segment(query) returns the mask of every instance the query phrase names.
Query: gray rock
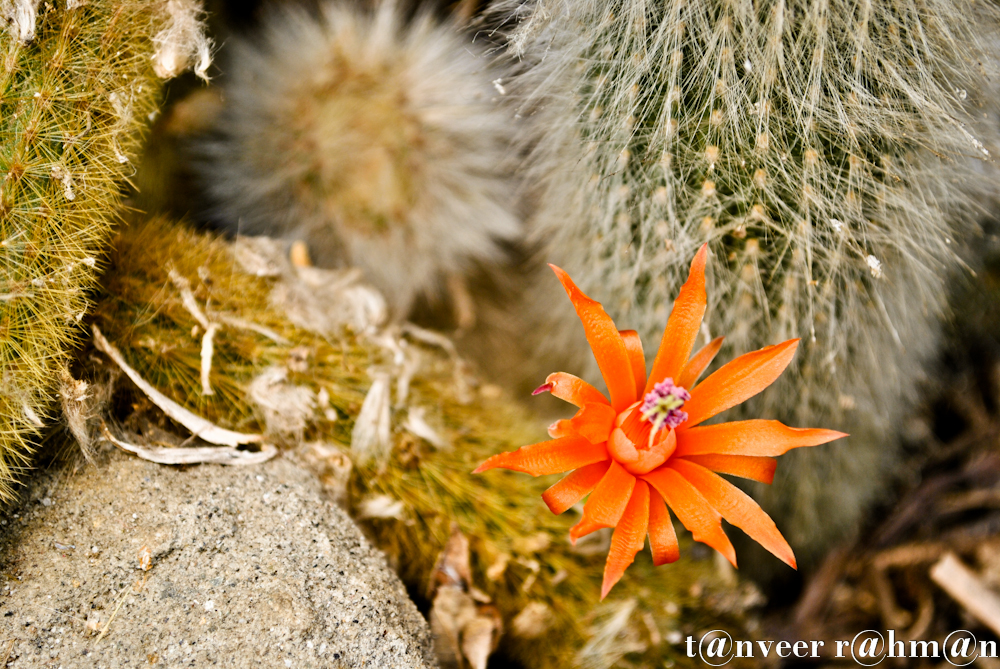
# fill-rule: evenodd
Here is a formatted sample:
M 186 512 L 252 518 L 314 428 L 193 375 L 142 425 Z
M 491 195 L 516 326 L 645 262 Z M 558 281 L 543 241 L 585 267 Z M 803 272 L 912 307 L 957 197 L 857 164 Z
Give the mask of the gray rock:
M 24 506 L 0 519 L 0 665 L 12 667 L 236 667 L 370 667 L 378 669 L 436 667 L 428 627 L 395 575 L 343 511 L 323 499 L 313 475 L 280 457 L 258 467 L 195 466 L 185 470 L 156 465 L 116 453 L 101 467 L 53 470 L 35 477 Z

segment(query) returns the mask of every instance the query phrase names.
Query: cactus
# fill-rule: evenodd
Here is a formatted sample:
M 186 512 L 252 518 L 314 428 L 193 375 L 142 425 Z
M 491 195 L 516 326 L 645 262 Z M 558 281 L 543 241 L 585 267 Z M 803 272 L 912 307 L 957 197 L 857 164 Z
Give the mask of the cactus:
M 281 273 L 268 264 L 248 264 L 240 245 L 158 218 L 125 227 L 118 235 L 93 320 L 139 374 L 163 393 L 219 425 L 244 431 L 264 430 L 282 447 L 283 457 L 300 458 L 316 470 L 334 497 L 345 503 L 400 572 L 411 593 L 425 593 L 454 522 L 471 542 L 472 585 L 489 596 L 505 623 L 501 651 L 529 668 L 662 666 L 667 660 L 693 667 L 674 635 L 721 627 L 742 635 L 746 605 L 754 605 L 754 590 L 735 587 L 731 570 L 718 573 L 716 564 L 682 536 L 683 560 L 667 568 L 655 569 L 648 555 L 641 555 L 619 589 L 602 604 L 598 600 L 603 561 L 601 539 L 571 547 L 567 530 L 580 516 L 576 511 L 553 517 L 537 496 L 555 480 L 548 476 L 526 482 L 515 474 L 476 478 L 470 472 L 484 457 L 544 437 L 544 425 L 492 385 L 477 385 L 442 349 L 400 337 L 393 327 L 365 334 L 347 327 L 319 332 L 295 323 Z M 391 373 L 391 457 L 381 463 L 357 458 L 359 425 L 377 378 Z M 201 378 L 203 329 L 185 301 L 206 305 L 202 316 L 222 325 L 215 335 L 210 394 L 205 394 Z M 156 412 L 121 385 L 110 407 L 139 407 L 132 415 L 114 415 L 127 426 L 159 425 Z M 289 407 L 286 419 L 273 415 L 285 396 L 314 398 Z M 437 436 L 412 427 L 418 413 Z M 284 379 L 259 394 L 262 379 Z M 401 377 L 409 378 L 407 395 L 400 399 Z M 317 268 L 294 271 L 304 278 Z M 408 360 L 397 367 L 396 354 Z M 151 438 L 163 440 L 161 429 Z
M 976 161 L 989 155 L 977 132 L 993 140 L 996 132 L 981 121 L 983 48 L 999 24 L 995 5 L 957 0 L 889 0 L 873 3 L 790 0 L 763 4 L 740 1 L 539 0 L 533 3 L 499 2 L 492 11 L 508 24 L 508 48 L 523 64 L 508 87 L 522 117 L 530 119 L 525 174 L 537 204 L 529 227 L 542 259 L 565 268 L 586 292 L 621 316 L 619 322 L 649 338 L 659 332 L 694 249 L 707 240 L 712 250 L 706 337 L 724 334 L 734 355 L 791 337 L 803 337 L 799 356 L 778 386 L 748 411 L 801 425 L 822 424 L 853 433 L 846 446 L 793 454 L 769 494 L 757 491 L 807 565 L 833 540 L 851 531 L 885 484 L 895 448 L 895 429 L 921 378 L 921 364 L 935 349 L 949 274 L 961 267 L 957 248 L 974 234 L 978 198 L 989 196 L 988 172 Z M 569 309 L 554 312 L 557 288 L 540 279 L 531 307 L 545 338 L 539 345 L 545 357 L 577 353 L 576 366 L 586 365 Z
M 464 299 L 463 278 L 480 265 L 491 265 L 504 257 L 498 242 L 520 234 L 504 164 L 510 120 L 497 101 L 503 73 L 490 70 L 481 50 L 451 24 L 439 24 L 428 14 L 419 14 L 406 24 L 394 2 L 380 2 L 372 12 L 326 2 L 317 17 L 301 9 L 277 8 L 264 20 L 262 34 L 233 41 L 224 88 L 226 105 L 213 134 L 200 145 L 201 173 L 211 205 L 208 217 L 234 232 L 306 239 L 321 266 L 347 265 L 362 268 L 368 280 L 386 296 L 395 314 L 405 317 L 419 297 L 434 302 L 449 288 Z
M 32 440 L 47 421 L 62 367 L 79 336 L 77 326 L 88 307 L 88 296 L 106 247 L 123 186 L 133 169 L 129 160 L 138 147 L 139 131 L 156 104 L 160 87 L 153 68 L 175 70 L 184 66 L 193 44 L 207 58 L 207 43 L 201 37 L 169 32 L 182 19 L 191 19 L 197 8 L 193 1 L 98 0 L 45 3 L 39 9 L 37 0 L 6 0 L 0 10 L 7 24 L 0 38 L 0 171 L 4 175 L 0 195 L 0 500 L 10 499 L 14 475 L 28 464 Z

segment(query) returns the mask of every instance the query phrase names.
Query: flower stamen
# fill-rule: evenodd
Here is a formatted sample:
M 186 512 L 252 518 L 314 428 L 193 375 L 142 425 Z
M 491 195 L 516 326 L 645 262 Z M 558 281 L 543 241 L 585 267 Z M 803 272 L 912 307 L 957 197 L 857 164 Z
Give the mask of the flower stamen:
M 653 427 L 650 433 L 650 445 L 652 443 L 656 434 L 664 428 L 673 429 L 688 419 L 688 414 L 680 409 L 691 398 L 690 393 L 685 388 L 675 385 L 672 378 L 668 378 L 663 381 L 655 384 L 651 392 L 645 395 L 641 410 L 642 418 L 651 423 Z

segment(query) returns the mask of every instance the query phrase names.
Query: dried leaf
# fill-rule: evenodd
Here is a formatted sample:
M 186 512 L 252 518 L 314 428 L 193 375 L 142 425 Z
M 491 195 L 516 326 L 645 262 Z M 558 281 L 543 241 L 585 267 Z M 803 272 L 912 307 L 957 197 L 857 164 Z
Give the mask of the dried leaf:
M 957 602 L 994 632 L 1000 635 L 1000 596 L 952 553 L 948 553 L 930 569 L 931 578 Z
M 362 500 L 358 505 L 356 517 L 360 519 L 370 518 L 387 519 L 402 519 L 404 516 L 405 508 L 402 502 L 385 495 L 376 495 Z
M 432 572 L 428 588 L 428 595 L 433 601 L 430 617 L 431 628 L 435 638 L 435 647 L 442 667 L 485 669 L 489 656 L 496 647 L 502 630 L 502 620 L 496 608 L 488 603 L 490 598 L 472 585 L 469 542 L 456 523 L 451 525 L 451 534 Z
M 426 409 L 423 407 L 410 407 L 407 414 L 407 418 L 402 426 L 413 435 L 425 440 L 437 448 L 441 449 L 447 445 L 443 438 L 425 421 Z
M 511 557 L 508 553 L 504 553 L 499 555 L 490 567 L 486 571 L 486 577 L 492 581 L 497 581 L 502 577 L 505 572 Z
M 357 270 L 330 270 L 311 267 L 297 267 L 286 272 L 273 289 L 270 298 L 272 305 L 283 312 L 291 323 L 322 336 L 335 336 L 345 325 L 358 333 L 371 333 L 386 320 L 388 313 L 384 298 L 371 287 L 361 282 L 361 273 Z
M 245 451 L 232 447 L 222 447 L 218 446 L 174 448 L 168 447 L 144 447 L 128 443 L 113 436 L 105 425 L 104 430 L 104 438 L 120 448 L 142 459 L 159 464 L 176 465 L 205 464 L 236 465 L 253 465 L 265 462 L 277 454 L 277 448 L 269 444 L 263 444 L 260 451 Z
M 429 616 L 429 620 L 434 640 L 436 654 L 441 665 L 445 669 L 451 668 L 460 669 L 464 666 L 461 640 L 463 629 L 476 619 L 476 605 L 473 599 L 457 585 L 444 585 L 437 590 Z
M 351 448 L 353 458 L 359 462 L 367 462 L 374 459 L 382 463 L 387 459 L 392 450 L 390 415 L 390 378 L 387 372 L 374 372 L 372 384 L 363 402 L 352 431 Z
M 495 611 L 495 607 L 479 607 L 475 616 L 464 625 L 461 632 L 461 646 L 462 652 L 471 669 L 486 669 L 489 656 L 496 647 L 501 629 L 499 614 L 491 615 Z
M 502 620 L 496 608 L 490 605 L 478 605 L 472 596 L 462 590 L 461 586 L 448 584 L 438 588 L 429 617 L 430 624 L 435 643 L 435 650 L 442 668 L 462 669 L 467 666 L 473 669 L 485 669 L 490 655 L 496 647 L 502 631 Z
M 263 435 L 245 434 L 224 429 L 191 412 L 161 393 L 141 377 L 138 372 L 128 365 L 119 351 L 107 341 L 95 324 L 93 330 L 95 346 L 111 358 L 115 363 L 150 400 L 168 416 L 188 429 L 197 437 L 210 443 L 233 447 L 243 444 L 258 443 L 263 440 Z
M 540 602 L 529 602 L 513 620 L 511 624 L 513 633 L 518 636 L 529 639 L 541 637 L 551 626 L 554 619 L 553 613 L 549 606 Z
M 470 552 L 469 543 L 457 524 L 452 523 L 450 537 L 438 558 L 436 565 L 432 571 L 428 585 L 428 598 L 433 598 L 436 590 L 442 586 L 458 586 L 464 591 L 468 590 L 471 584 Z
M 250 400 L 263 414 L 268 433 L 274 435 L 286 435 L 301 436 L 313 415 L 316 405 L 315 393 L 309 388 L 288 383 L 288 370 L 283 367 L 273 366 L 266 369 L 253 379 L 248 388 L 247 393 Z
M 306 445 L 304 456 L 306 460 L 318 474 L 326 492 L 337 504 L 344 505 L 347 499 L 348 486 L 353 465 L 346 453 L 335 447 L 324 442 L 314 442 Z
M 233 244 L 233 254 L 236 261 L 247 274 L 258 277 L 279 277 L 285 272 L 288 262 L 284 253 L 284 246 L 282 242 L 267 237 L 257 236 L 251 237 L 239 236 Z

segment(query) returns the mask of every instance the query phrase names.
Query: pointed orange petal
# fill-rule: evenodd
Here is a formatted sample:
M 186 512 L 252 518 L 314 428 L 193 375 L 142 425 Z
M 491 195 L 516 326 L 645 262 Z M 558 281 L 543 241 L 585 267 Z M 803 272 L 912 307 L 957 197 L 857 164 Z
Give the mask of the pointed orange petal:
M 774 458 L 737 455 L 704 454 L 687 456 L 684 459 L 698 464 L 712 471 L 736 476 L 757 481 L 767 484 L 772 484 L 777 462 Z
M 601 595 L 602 601 L 612 588 L 621 578 L 626 570 L 633 562 L 636 554 L 643 549 L 649 521 L 649 488 L 645 482 L 637 481 L 625 510 L 613 534 L 610 548 L 604 572 Z
M 496 468 L 503 468 L 536 476 L 564 472 L 607 459 L 608 453 L 604 444 L 593 444 L 583 437 L 570 436 L 525 446 L 513 452 L 505 452 L 492 456 L 477 468 L 473 473 L 479 473 Z
M 607 441 L 611 432 L 616 416 L 615 411 L 606 404 L 588 403 L 571 419 L 558 420 L 549 427 L 549 435 L 553 438 L 575 435 L 581 436 L 594 443 L 601 443 Z
M 692 428 L 678 433 L 675 456 L 686 456 L 712 453 L 757 456 L 779 456 L 794 448 L 820 445 L 847 436 L 845 433 L 825 429 L 793 428 L 772 420 L 746 420 Z
M 649 483 L 664 499 L 669 507 L 675 512 L 681 522 L 692 534 L 695 540 L 706 544 L 718 551 L 736 567 L 735 550 L 721 526 L 721 515 L 708 502 L 703 495 L 676 471 L 667 465 L 643 476 L 643 480 Z
M 570 528 L 570 536 L 571 542 L 574 546 L 578 539 L 582 537 L 590 534 L 598 530 L 606 528 L 606 526 L 592 521 L 584 517 L 577 524 Z
M 572 436 L 579 436 L 575 430 L 574 430 L 570 419 L 562 419 L 554 422 L 547 427 L 547 432 L 550 438 L 555 439 Z
M 725 337 L 717 337 L 708 344 L 703 347 L 688 360 L 680 374 L 678 379 L 675 380 L 675 384 L 689 390 L 693 388 L 696 382 L 700 376 L 712 361 L 721 348 Z
M 583 518 L 577 526 L 571 529 L 570 534 L 573 539 L 583 536 L 576 528 L 588 528 L 594 525 L 601 527 L 614 527 L 618 522 L 623 514 L 637 479 L 614 461 L 596 487 L 591 493 L 584 507 Z
M 559 515 L 569 509 L 595 488 L 610 467 L 611 461 L 607 460 L 579 468 L 542 493 L 542 498 L 553 514 Z
M 550 264 L 567 293 L 584 327 L 585 333 L 609 391 L 612 406 L 617 411 L 622 411 L 636 400 L 635 384 L 631 372 L 631 364 L 623 341 L 613 321 L 605 312 L 601 304 L 585 295 L 562 269 Z
M 690 355 L 706 309 L 707 300 L 704 274 L 707 257 L 707 243 L 701 247 L 692 262 L 688 279 L 682 287 L 673 305 L 658 351 L 641 397 L 652 390 L 653 385 L 669 377 L 676 380 Z
M 646 382 L 646 372 L 645 361 L 641 339 L 635 330 L 624 330 L 620 332 L 628 354 L 631 365 L 633 376 L 635 380 L 637 399 L 641 399 L 645 394 L 644 390 Z
M 654 565 L 659 566 L 677 561 L 680 556 L 679 547 L 668 509 L 662 497 L 650 486 L 650 499 L 648 532 Z
M 780 344 L 742 355 L 720 368 L 691 390 L 691 398 L 683 407 L 688 414 L 688 420 L 679 426 L 678 431 L 689 429 L 721 412 L 746 400 L 762 391 L 779 377 L 791 360 L 796 350 L 799 339 L 793 339 Z
M 599 403 L 610 404 L 603 394 L 587 382 L 573 375 L 561 372 L 549 374 L 545 384 L 538 389 L 533 394 L 546 391 L 551 392 L 553 396 L 582 408 L 587 403 Z
M 726 520 L 740 529 L 774 555 L 794 569 L 796 568 L 796 561 L 792 550 L 771 519 L 753 499 L 725 480 L 701 466 L 684 460 L 671 461 L 671 466 L 693 485 Z

